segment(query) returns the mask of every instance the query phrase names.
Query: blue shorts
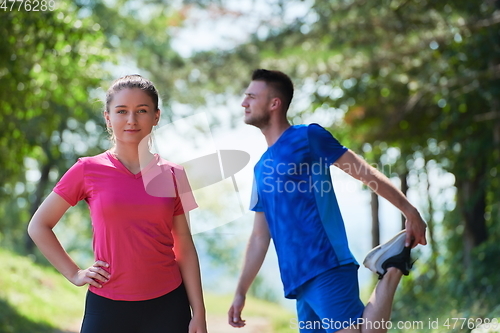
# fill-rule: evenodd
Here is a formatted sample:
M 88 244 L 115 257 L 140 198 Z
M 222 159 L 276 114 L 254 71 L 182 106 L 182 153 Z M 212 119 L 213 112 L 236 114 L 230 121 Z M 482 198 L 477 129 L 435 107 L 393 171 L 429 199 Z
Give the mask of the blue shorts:
M 364 305 L 359 297 L 359 291 L 357 271 L 360 266 L 353 264 L 332 268 L 308 281 L 297 289 L 297 299 L 298 327 L 301 333 L 322 333 L 326 332 L 331 333 L 347 328 L 357 323 L 358 318 L 361 318 L 364 310 Z

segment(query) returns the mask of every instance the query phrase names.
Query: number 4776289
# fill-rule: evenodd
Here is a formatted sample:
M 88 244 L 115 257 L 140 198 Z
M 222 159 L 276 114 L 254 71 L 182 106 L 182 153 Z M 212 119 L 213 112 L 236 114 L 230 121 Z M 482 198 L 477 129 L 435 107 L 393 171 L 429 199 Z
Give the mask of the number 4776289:
M 54 0 L 0 0 L 1 4 L 0 5 L 0 11 L 24 11 L 28 12 L 32 11 L 35 12 L 40 11 L 42 12 L 55 10 L 55 5 L 56 5 Z
M 447 318 L 443 324 L 443 327 L 446 327 L 448 329 L 465 329 L 463 328 L 473 329 L 481 327 L 486 328 L 490 328 L 490 327 L 495 329 L 499 327 L 499 322 L 497 318 L 490 319 L 488 318 L 483 319 L 481 318 Z

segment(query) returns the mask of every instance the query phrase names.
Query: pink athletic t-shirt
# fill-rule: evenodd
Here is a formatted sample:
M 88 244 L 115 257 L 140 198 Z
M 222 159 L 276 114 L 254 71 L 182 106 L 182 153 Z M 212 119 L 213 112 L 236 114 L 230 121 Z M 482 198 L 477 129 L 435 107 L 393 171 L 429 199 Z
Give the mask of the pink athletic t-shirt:
M 175 259 L 172 231 L 174 216 L 187 212 L 197 207 L 183 168 L 179 166 L 162 159 L 157 155 L 137 174 L 132 173 L 108 151 L 96 156 L 80 158 L 63 176 L 53 190 L 73 206 L 81 200 L 85 200 L 89 206 L 93 230 L 93 247 L 95 259 L 109 263 L 110 280 L 101 288 L 89 287 L 93 293 L 114 300 L 138 301 L 152 299 L 163 295 L 177 288 L 182 282 L 180 271 Z

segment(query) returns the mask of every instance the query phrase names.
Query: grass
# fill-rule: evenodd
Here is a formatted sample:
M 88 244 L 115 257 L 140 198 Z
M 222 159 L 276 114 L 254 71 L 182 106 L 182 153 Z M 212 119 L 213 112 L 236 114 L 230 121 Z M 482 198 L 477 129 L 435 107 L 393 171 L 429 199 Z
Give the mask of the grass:
M 75 326 L 75 322 L 82 316 L 85 288 L 76 288 L 61 275 L 51 269 L 34 264 L 28 257 L 23 257 L 4 250 L 0 248 L 0 261 L 2 265 L 0 272 L 0 332 L 54 332 L 56 328 L 64 330 Z M 37 327 L 36 331 L 33 327 Z
M 86 288 L 79 288 L 74 286 L 61 275 L 53 269 L 35 264 L 30 258 L 21 256 L 0 248 L 0 263 L 2 263 L 0 271 L 0 332 L 11 333 L 51 333 L 77 330 L 82 318 Z M 289 328 L 291 318 L 296 317 L 293 313 L 276 304 L 248 297 L 244 313 L 244 318 L 259 317 L 267 319 L 271 324 L 275 333 L 287 333 L 296 332 Z M 226 317 L 228 309 L 232 301 L 232 297 L 206 293 L 205 298 L 208 315 Z
M 0 332 L 11 333 L 51 333 L 78 330 L 82 317 L 86 288 L 76 288 L 61 275 L 51 268 L 35 264 L 30 258 L 21 256 L 0 248 L 0 263 L 2 263 L 0 271 Z M 464 312 L 456 310 L 451 303 L 446 305 L 446 297 L 452 299 L 453 295 L 442 295 L 443 300 L 439 301 L 431 290 L 419 295 L 417 305 L 428 304 L 424 309 L 420 309 L 418 314 L 398 316 L 401 311 L 398 307 L 408 308 L 406 304 L 396 301 L 394 308 L 394 320 L 418 319 L 423 321 L 425 325 L 419 332 L 437 333 L 445 330 L 451 332 L 470 332 L 470 330 L 452 329 L 444 326 L 448 318 L 479 318 L 500 319 L 500 305 L 486 311 L 482 308 L 479 299 L 476 305 Z M 294 313 L 276 304 L 249 297 L 248 296 L 243 316 L 249 323 L 256 318 L 263 318 L 271 324 L 274 333 L 297 333 L 290 328 L 291 318 L 296 318 Z M 205 299 L 208 316 L 216 316 L 225 321 L 228 309 L 232 301 L 232 295 L 218 295 L 206 292 Z M 495 329 L 483 330 L 478 330 L 473 333 L 500 332 L 500 323 Z M 367 288 L 361 292 L 365 302 L 372 288 Z M 439 327 L 431 327 L 430 321 L 439 320 Z M 414 330 L 401 330 L 393 329 L 394 332 L 410 332 Z M 398 290 L 399 295 L 404 291 Z
M 274 333 L 296 333 L 297 331 L 290 328 L 290 321 L 292 318 L 296 318 L 296 315 L 288 310 L 276 304 L 250 297 L 247 297 L 242 315 L 243 319 L 250 321 L 250 318 L 254 317 L 265 318 L 271 323 Z M 232 296 L 228 295 L 223 296 L 207 293 L 205 296 L 206 307 L 209 315 L 214 315 L 227 317 L 227 312 L 232 301 Z

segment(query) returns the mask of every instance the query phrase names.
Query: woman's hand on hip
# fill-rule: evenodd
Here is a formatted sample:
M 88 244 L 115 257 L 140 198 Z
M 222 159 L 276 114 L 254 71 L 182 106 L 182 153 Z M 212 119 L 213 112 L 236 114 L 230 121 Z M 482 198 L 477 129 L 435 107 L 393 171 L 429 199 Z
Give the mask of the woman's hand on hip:
M 108 263 L 101 261 L 96 261 L 91 267 L 82 270 L 78 270 L 74 277 L 70 280 L 74 285 L 78 286 L 82 286 L 88 284 L 93 286 L 97 288 L 101 288 L 104 283 L 108 282 L 111 276 L 109 272 L 104 269 L 109 267 Z

